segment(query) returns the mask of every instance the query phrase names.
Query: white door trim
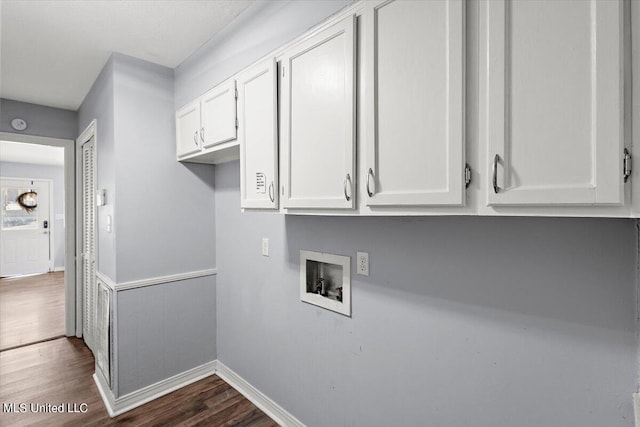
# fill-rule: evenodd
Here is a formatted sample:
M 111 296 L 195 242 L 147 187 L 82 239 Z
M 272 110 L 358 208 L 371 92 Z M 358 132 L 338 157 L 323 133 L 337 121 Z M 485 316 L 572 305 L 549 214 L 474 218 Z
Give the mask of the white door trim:
M 70 336 L 76 335 L 77 331 L 76 303 L 77 283 L 76 274 L 68 274 L 76 270 L 76 230 L 75 221 L 76 217 L 75 210 L 76 187 L 75 182 L 75 140 L 54 138 L 4 132 L 0 132 L 0 139 L 7 141 L 60 147 L 64 147 L 64 177 L 65 199 L 65 269 L 67 273 L 65 277 L 65 335 Z

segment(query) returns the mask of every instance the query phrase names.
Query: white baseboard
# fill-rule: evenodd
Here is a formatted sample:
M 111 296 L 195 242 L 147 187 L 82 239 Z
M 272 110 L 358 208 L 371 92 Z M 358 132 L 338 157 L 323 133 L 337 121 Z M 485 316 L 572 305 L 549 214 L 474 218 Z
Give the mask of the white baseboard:
M 305 427 L 305 425 L 291 414 L 252 385 L 220 361 L 218 361 L 216 374 L 244 396 L 267 415 L 282 426 L 291 427 Z
M 216 372 L 217 361 L 211 361 L 169 378 L 150 385 L 118 398 L 114 398 L 106 383 L 99 375 L 94 374 L 94 380 L 97 385 L 106 408 L 110 417 L 114 417 L 151 401 L 190 384 L 210 376 Z
M 636 427 L 640 427 L 640 393 L 634 393 L 633 396 L 634 407 L 635 417 L 635 425 Z
M 114 403 L 115 399 L 110 389 L 102 375 L 96 371 L 93 375 L 93 378 L 106 409 L 110 417 L 114 417 Z
M 93 377 L 105 406 L 110 417 L 114 417 L 190 384 L 215 374 L 225 381 L 281 426 L 290 427 L 305 427 L 304 424 L 224 364 L 215 360 L 179 374 L 118 398 L 114 397 L 106 381 L 99 372 L 94 373 Z
M 59 267 L 54 267 L 52 270 L 52 272 L 63 272 L 65 271 L 65 267 L 63 266 L 57 266 Z

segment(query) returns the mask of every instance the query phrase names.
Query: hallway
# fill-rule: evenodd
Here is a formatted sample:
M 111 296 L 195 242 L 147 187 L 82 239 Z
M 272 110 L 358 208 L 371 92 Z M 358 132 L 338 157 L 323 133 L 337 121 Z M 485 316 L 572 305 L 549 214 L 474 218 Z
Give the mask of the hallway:
M 22 277 L 0 279 L 0 351 L 18 347 L 65 335 L 65 303 L 64 272 L 51 273 Z

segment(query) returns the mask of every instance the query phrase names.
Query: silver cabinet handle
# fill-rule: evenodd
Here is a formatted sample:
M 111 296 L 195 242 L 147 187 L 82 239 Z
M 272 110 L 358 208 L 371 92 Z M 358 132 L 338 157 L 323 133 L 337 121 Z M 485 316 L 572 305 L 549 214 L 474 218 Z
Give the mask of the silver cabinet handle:
M 374 194 L 375 193 L 370 190 L 370 179 L 373 175 L 373 173 L 372 168 L 369 168 L 367 176 L 366 185 L 366 189 L 369 197 L 373 197 Z
M 197 145 L 195 146 L 199 146 L 198 139 L 198 131 L 196 130 L 194 134 L 194 143 Z
M 347 174 L 345 179 L 344 182 L 344 192 L 345 198 L 348 202 L 349 201 L 351 200 L 351 196 L 348 194 L 347 189 L 347 181 L 349 184 L 349 189 L 350 191 L 352 186 L 350 174 Z
M 273 181 L 272 181 L 269 187 L 269 197 L 272 203 L 273 201 L 274 203 L 274 185 Z
M 500 159 L 500 155 L 496 154 L 493 161 L 493 169 L 492 180 L 494 192 L 497 194 L 498 193 L 500 189 L 497 182 L 497 171 L 498 163 Z
M 202 142 L 204 142 L 205 138 L 204 140 L 204 127 L 202 127 L 200 131 L 200 137 Z

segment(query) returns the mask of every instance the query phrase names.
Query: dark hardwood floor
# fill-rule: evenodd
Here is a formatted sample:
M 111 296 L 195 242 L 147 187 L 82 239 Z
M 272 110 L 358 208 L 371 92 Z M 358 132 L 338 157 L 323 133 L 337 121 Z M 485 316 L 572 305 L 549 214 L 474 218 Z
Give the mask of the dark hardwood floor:
M 92 378 L 94 370 L 94 358 L 81 339 L 73 338 L 58 339 L 0 352 L 0 426 L 108 426 L 115 425 L 138 426 L 246 426 L 269 427 L 278 425 L 229 385 L 217 376 L 212 376 L 192 384 L 119 416 L 115 418 L 109 418 Z M 74 403 L 78 409 L 83 402 L 87 405 L 87 411 L 83 413 L 16 413 L 6 411 L 6 405 L 13 403 L 65 405 Z
M 0 278 L 0 351 L 10 348 L 65 335 L 65 303 L 64 272 L 58 272 L 17 278 Z

